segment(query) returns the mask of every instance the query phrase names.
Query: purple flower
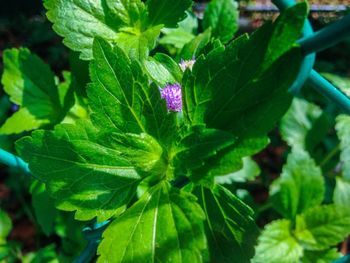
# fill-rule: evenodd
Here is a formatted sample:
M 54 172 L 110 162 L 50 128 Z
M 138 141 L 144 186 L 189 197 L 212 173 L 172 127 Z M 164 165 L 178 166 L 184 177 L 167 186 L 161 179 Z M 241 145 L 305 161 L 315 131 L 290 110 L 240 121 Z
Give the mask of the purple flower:
M 182 111 L 182 93 L 180 84 L 176 84 L 168 84 L 162 89 L 160 89 L 161 97 L 161 98 L 166 100 L 166 104 L 169 111 L 180 112 Z

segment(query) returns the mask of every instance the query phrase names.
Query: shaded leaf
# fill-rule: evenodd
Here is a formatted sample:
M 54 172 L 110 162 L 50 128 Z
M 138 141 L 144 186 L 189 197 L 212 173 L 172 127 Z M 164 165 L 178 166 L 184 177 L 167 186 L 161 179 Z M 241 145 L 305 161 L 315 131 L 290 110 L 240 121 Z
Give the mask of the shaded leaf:
M 198 198 L 200 204 L 206 214 L 206 231 L 209 244 L 209 249 L 211 260 L 211 262 L 250 262 L 250 258 L 254 256 L 254 247 L 258 233 L 258 230 L 252 217 L 253 211 L 228 190 L 221 186 L 217 185 L 211 190 L 200 186 L 196 188 L 194 192 Z
M 157 25 L 162 24 L 168 27 L 176 27 L 177 23 L 184 19 L 186 15 L 185 11 L 191 6 L 192 2 L 191 0 L 179 0 L 175 1 L 161 0 L 147 0 L 148 18 L 148 23 L 152 25 Z
M 338 252 L 336 248 L 332 248 L 334 249 L 330 249 L 323 251 L 305 251 L 302 261 L 304 263 L 327 263 L 332 262 L 337 259 L 341 257 L 342 253 Z
M 38 223 L 41 227 L 44 233 L 48 236 L 53 232 L 55 220 L 57 215 L 57 211 L 55 207 L 55 203 L 53 199 L 49 195 L 47 192 L 44 184 L 37 181 L 33 181 L 30 191 L 32 196 L 32 205 L 34 209 L 36 219 Z
M 98 262 L 172 262 L 176 263 L 191 262 L 195 263 L 200 262 L 206 262 L 202 254 L 206 248 L 206 240 L 203 227 L 204 216 L 203 212 L 196 202 L 194 197 L 190 194 L 171 187 L 167 182 L 161 182 L 143 195 L 141 199 L 137 202 L 123 214 L 114 220 L 112 224 L 107 228 L 103 234 L 103 238 L 98 250 L 99 257 Z

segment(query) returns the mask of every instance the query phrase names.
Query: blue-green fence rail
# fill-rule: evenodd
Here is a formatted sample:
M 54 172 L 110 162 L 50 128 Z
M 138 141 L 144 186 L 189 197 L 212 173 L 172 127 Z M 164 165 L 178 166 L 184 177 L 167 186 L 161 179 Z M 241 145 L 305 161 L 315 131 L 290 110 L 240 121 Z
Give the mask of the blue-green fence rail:
M 350 36 L 350 14 L 317 32 L 314 32 L 309 21 L 305 22 L 302 38 L 297 42 L 301 47 L 304 57 L 299 74 L 293 85 L 291 86 L 290 90 L 294 95 L 298 96 L 302 87 L 306 82 L 321 94 L 330 100 L 347 114 L 350 114 L 350 98 L 329 82 L 313 69 L 315 58 L 315 53 L 321 51 L 330 47 Z M 91 222 L 83 230 L 84 235 L 88 242 L 87 245 L 80 255 L 75 259 L 74 263 L 85 263 L 89 262 L 95 257 L 98 244 L 103 232 L 110 222 L 110 220 L 102 223 Z M 0 149 L 0 163 L 4 164 L 13 168 L 16 168 L 26 174 L 30 174 L 28 166 L 21 158 L 4 150 Z M 275 0 L 274 3 L 280 10 L 287 8 L 295 4 L 294 0 Z M 350 257 L 349 255 L 332 262 L 335 263 L 350 263 Z M 174 185 L 181 185 L 181 182 L 175 182 Z

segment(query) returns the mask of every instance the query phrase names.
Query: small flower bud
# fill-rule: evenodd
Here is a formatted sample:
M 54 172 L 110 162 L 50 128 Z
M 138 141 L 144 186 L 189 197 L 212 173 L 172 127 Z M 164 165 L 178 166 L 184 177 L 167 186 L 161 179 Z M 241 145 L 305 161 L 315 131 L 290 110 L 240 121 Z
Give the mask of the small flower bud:
M 191 70 L 192 70 L 194 63 L 195 65 L 196 60 L 194 58 L 190 60 L 185 60 L 181 59 L 181 63 L 180 61 L 179 65 L 183 72 L 184 71 L 188 68 Z

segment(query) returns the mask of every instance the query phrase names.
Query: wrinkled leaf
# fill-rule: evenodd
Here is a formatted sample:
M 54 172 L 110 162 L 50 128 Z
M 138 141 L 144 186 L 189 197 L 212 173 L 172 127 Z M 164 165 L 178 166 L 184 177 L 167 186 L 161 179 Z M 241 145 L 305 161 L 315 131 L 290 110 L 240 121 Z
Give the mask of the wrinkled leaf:
M 217 185 L 211 190 L 203 187 L 197 187 L 195 193 L 206 215 L 206 231 L 209 244 L 209 251 L 212 262 L 238 262 L 236 263 L 250 262 L 251 257 L 254 255 L 254 247 L 258 233 L 258 230 L 252 217 L 253 211 L 228 190 L 221 186 Z
M 274 208 L 283 216 L 290 219 L 294 219 L 296 215 L 305 211 L 309 208 L 320 205 L 323 200 L 325 191 L 324 178 L 323 180 L 321 169 L 317 167 L 313 159 L 308 154 L 308 153 L 300 149 L 294 149 L 288 157 L 287 164 L 283 167 L 283 171 L 281 177 L 273 182 L 270 189 L 270 197 Z
M 296 222 L 296 227 L 295 236 L 306 249 L 313 250 L 323 250 L 335 245 L 344 240 L 350 233 L 350 210 L 346 209 L 342 206 L 332 205 L 324 205 L 307 210 L 304 214 L 298 216 Z
M 107 228 L 103 234 L 102 241 L 98 249 L 99 258 L 97 262 L 171 262 L 178 263 L 191 262 L 195 263 L 206 262 L 202 255 L 206 247 L 206 242 L 203 225 L 204 216 L 203 212 L 196 202 L 194 197 L 190 194 L 170 187 L 167 182 L 161 182 L 143 195 L 141 199 L 137 202 L 123 214 L 114 220 L 112 224 Z
M 259 238 L 255 256 L 252 261 L 254 263 L 263 263 L 267 262 L 272 263 L 298 263 L 300 258 L 303 254 L 303 248 L 298 242 L 292 234 L 291 229 L 291 221 L 284 219 L 274 221 L 266 226 Z

